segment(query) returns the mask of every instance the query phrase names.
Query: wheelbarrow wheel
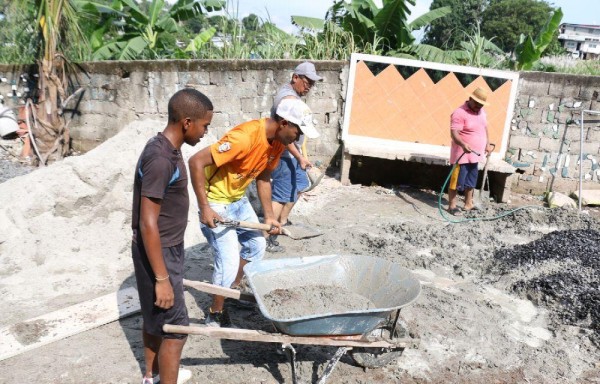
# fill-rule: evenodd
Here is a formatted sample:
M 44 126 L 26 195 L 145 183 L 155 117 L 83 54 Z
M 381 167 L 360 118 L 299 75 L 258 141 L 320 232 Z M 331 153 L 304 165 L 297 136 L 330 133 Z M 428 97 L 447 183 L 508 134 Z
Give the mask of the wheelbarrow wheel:
M 395 349 L 383 348 L 358 347 L 351 350 L 350 354 L 357 365 L 366 368 L 380 368 L 388 365 L 398 360 L 402 355 L 404 348 L 397 348 Z M 386 325 L 370 332 L 368 336 L 390 339 L 390 326 Z M 395 337 L 404 337 L 406 334 L 406 329 L 398 323 L 396 327 Z
M 403 349 L 395 349 L 393 350 L 377 348 L 361 348 L 356 348 L 351 351 L 351 355 L 356 364 L 365 368 L 379 368 L 384 367 L 398 360 L 402 356 Z

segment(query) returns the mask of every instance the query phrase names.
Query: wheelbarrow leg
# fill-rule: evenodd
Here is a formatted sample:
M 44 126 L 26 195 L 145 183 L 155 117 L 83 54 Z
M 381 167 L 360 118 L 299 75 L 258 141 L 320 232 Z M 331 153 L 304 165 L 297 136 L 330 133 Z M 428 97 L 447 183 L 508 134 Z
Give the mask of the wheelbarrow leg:
M 318 384 L 325 384 L 328 378 L 332 372 L 336 365 L 344 354 L 349 350 L 353 348 L 349 347 L 339 347 L 335 354 L 334 355 L 329 361 L 323 373 L 323 374 L 317 383 Z
M 290 362 L 291 366 L 292 378 L 292 383 L 294 384 L 298 384 L 298 380 L 296 372 L 296 352 L 294 348 L 291 344 L 282 344 L 282 348 L 286 353 Z
M 331 374 L 336 365 L 344 354 L 348 351 L 352 349 L 351 347 L 339 347 L 333 357 L 329 361 L 322 375 L 316 384 L 325 384 L 327 380 Z M 291 344 L 282 344 L 282 347 L 286 353 L 291 363 L 292 379 L 292 384 L 299 384 L 296 369 L 296 352 L 294 348 Z

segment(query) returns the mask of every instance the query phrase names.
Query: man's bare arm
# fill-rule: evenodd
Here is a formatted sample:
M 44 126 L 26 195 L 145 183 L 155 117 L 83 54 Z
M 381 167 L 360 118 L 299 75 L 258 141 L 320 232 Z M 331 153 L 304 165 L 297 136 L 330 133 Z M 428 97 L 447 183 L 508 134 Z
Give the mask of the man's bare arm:
M 223 219 L 210 208 L 207 195 L 206 184 L 205 167 L 214 164 L 214 160 L 210 151 L 210 147 L 205 147 L 190 158 L 188 162 L 189 164 L 191 181 L 197 200 L 200 211 L 200 222 L 212 228 L 216 227 L 215 219 L 222 221 Z
M 257 190 L 258 196 L 263 208 L 264 217 L 265 223 L 277 228 L 273 231 L 269 231 L 270 234 L 276 234 L 280 233 L 281 224 L 275 219 L 274 214 L 272 207 L 272 193 L 270 179 L 271 174 L 271 170 L 266 169 L 258 176 L 256 180 Z

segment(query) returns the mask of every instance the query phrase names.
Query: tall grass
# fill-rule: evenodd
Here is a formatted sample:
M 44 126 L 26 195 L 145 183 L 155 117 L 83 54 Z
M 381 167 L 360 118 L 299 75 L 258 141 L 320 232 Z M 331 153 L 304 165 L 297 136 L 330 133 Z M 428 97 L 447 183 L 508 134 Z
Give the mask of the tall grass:
M 541 58 L 539 65 L 534 68 L 534 70 L 549 72 L 553 72 L 570 74 L 594 76 L 600 76 L 600 60 L 586 60 L 576 59 L 566 55 L 561 56 L 550 56 Z
M 323 31 L 315 33 L 308 31 L 304 31 L 300 34 L 302 42 L 296 46 L 298 58 L 305 58 L 315 60 L 348 60 L 353 52 L 358 52 L 378 55 L 383 51 L 379 48 L 381 41 L 380 39 L 372 43 L 368 43 L 363 47 L 357 46 L 354 36 L 351 32 L 344 30 L 332 22 L 327 22 Z
M 232 1 L 228 1 L 226 7 L 223 11 L 225 16 L 218 27 L 219 33 L 213 38 L 213 42 L 205 45 L 200 52 L 196 53 L 196 58 L 213 59 L 247 59 L 251 58 L 270 59 L 300 59 L 323 60 L 347 60 L 353 52 L 381 54 L 380 41 L 376 41 L 363 47 L 358 47 L 351 32 L 345 31 L 334 23 L 328 22 L 323 31 L 300 30 L 299 34 L 290 34 L 280 29 L 268 19 L 266 20 L 260 19 L 260 26 L 257 31 L 247 31 L 237 17 L 237 5 Z

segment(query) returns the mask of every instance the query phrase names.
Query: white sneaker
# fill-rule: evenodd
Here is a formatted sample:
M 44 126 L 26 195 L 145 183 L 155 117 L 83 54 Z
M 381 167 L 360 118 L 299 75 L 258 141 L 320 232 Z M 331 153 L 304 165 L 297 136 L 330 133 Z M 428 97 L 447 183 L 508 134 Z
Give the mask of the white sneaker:
M 180 368 L 178 374 L 177 384 L 183 384 L 190 380 L 192 376 L 192 372 L 190 370 L 186 369 Z M 141 384 L 159 384 L 160 382 L 160 375 L 156 375 L 152 381 L 152 379 L 144 378 L 144 380 Z
M 192 374 L 191 370 L 186 369 L 182 369 L 180 368 L 178 375 L 178 377 L 177 384 L 183 384 L 190 380 L 192 378 Z

